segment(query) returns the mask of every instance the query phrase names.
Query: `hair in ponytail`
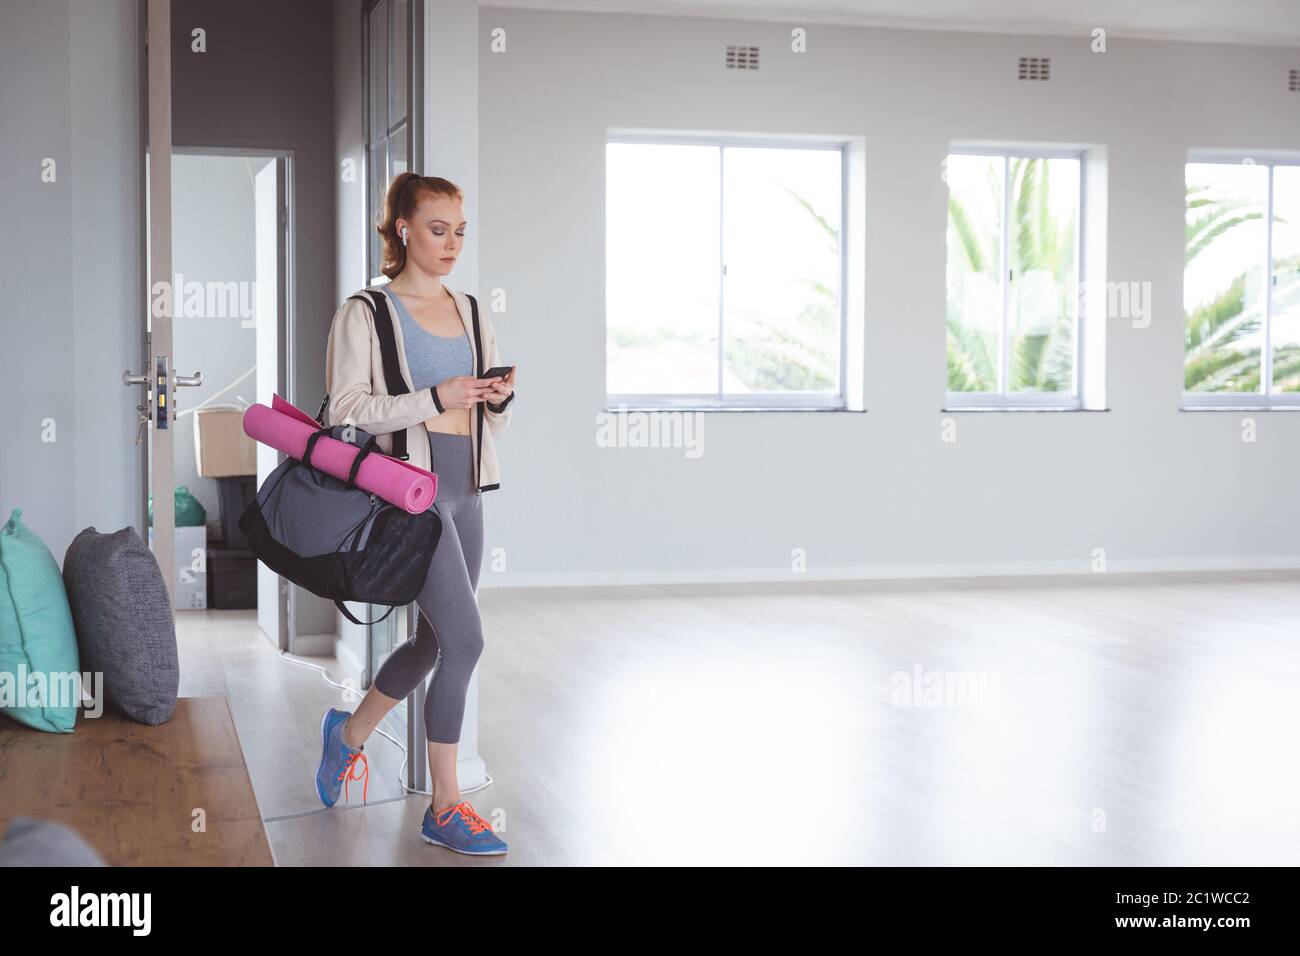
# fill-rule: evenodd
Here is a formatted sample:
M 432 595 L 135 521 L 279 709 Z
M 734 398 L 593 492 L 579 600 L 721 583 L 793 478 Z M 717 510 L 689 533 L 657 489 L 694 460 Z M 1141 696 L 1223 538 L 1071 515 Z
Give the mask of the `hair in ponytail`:
M 406 248 L 397 232 L 396 221 L 400 218 L 410 221 L 419 202 L 425 195 L 440 196 L 463 200 L 462 190 L 453 183 L 440 177 L 422 176 L 408 170 L 392 178 L 388 188 L 379 221 L 375 224 L 382 240 L 381 261 L 381 271 L 391 280 L 400 273 L 406 262 Z

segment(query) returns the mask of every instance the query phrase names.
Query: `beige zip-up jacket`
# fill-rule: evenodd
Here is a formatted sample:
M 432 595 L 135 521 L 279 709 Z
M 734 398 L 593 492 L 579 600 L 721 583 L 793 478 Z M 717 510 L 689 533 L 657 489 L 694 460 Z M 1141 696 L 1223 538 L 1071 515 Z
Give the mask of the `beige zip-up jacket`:
M 386 385 L 380 346 L 369 306 L 358 299 L 347 298 L 335 313 L 328 338 L 326 361 L 326 389 L 329 399 L 325 425 L 353 424 L 378 436 L 378 448 L 387 455 L 393 452 L 393 433 L 404 428 L 409 463 L 432 472 L 428 431 L 423 422 L 444 410 L 433 387 L 413 391 L 397 307 L 383 285 L 367 287 L 387 297 L 399 363 L 408 394 L 391 395 Z M 498 406 L 481 401 L 470 413 L 470 432 L 477 493 L 501 487 L 494 438 L 508 426 L 515 391 Z M 477 336 L 467 295 L 448 286 L 469 339 L 475 375 L 480 376 L 488 369 L 501 364 L 495 331 L 487 310 L 479 306 Z

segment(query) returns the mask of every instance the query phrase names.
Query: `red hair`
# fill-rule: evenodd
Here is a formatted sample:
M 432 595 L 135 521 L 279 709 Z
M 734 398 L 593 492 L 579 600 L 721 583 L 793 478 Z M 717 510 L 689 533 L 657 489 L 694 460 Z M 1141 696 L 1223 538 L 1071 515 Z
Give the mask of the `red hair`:
M 463 200 L 463 194 L 459 187 L 448 180 L 438 177 L 423 176 L 407 170 L 393 178 L 388 188 L 380 218 L 376 225 L 382 241 L 381 270 L 391 280 L 400 273 L 406 262 L 406 248 L 397 232 L 396 222 L 399 218 L 409 220 L 413 217 L 417 205 L 424 196 L 439 196 Z

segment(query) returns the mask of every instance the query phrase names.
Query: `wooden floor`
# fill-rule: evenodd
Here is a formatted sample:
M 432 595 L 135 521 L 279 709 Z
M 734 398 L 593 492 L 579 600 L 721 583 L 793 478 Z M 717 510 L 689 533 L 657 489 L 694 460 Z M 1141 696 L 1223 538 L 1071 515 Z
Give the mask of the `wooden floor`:
M 272 866 L 273 858 L 226 696 L 181 697 L 167 721 L 156 725 L 143 725 L 111 706 L 93 718 L 80 713 L 72 733 L 46 733 L 3 718 L 0 723 L 0 833 L 17 817 L 33 817 L 60 823 L 78 833 L 109 866 Z
M 278 864 L 437 865 L 728 864 L 1294 865 L 1300 862 L 1300 786 L 1294 732 L 1300 721 L 1300 573 L 1271 572 L 863 583 L 486 590 L 480 596 L 487 644 L 480 666 L 480 751 L 496 783 L 469 798 L 484 816 L 505 812 L 506 857 L 474 861 L 418 839 L 424 797 L 403 797 L 395 779 L 402 754 L 380 736 L 371 738 L 369 805 L 321 809 L 313 787 L 321 712 L 339 699 L 314 671 L 284 663 L 257 629 L 253 612 L 190 612 L 180 615 L 182 695 L 227 693 Z

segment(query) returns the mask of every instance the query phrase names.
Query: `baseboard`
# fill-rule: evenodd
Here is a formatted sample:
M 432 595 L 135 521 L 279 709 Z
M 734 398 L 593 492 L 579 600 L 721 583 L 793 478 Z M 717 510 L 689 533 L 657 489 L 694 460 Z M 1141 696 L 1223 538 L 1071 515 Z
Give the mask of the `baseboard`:
M 338 635 L 334 633 L 326 633 L 322 634 L 298 634 L 293 639 L 293 653 L 297 656 L 315 656 L 332 657 L 336 656 L 335 644 L 338 640 Z
M 527 573 L 483 573 L 479 583 L 480 589 L 494 588 L 694 584 L 918 579 L 1062 575 L 1095 576 L 1100 573 L 1116 574 L 1222 572 L 1300 570 L 1300 556 L 1217 557 L 1195 558 L 1108 558 L 1105 572 L 1094 571 L 1090 555 L 1080 559 L 1032 562 L 987 562 L 940 564 L 847 566 L 821 568 L 811 567 L 803 571 L 768 568 Z

